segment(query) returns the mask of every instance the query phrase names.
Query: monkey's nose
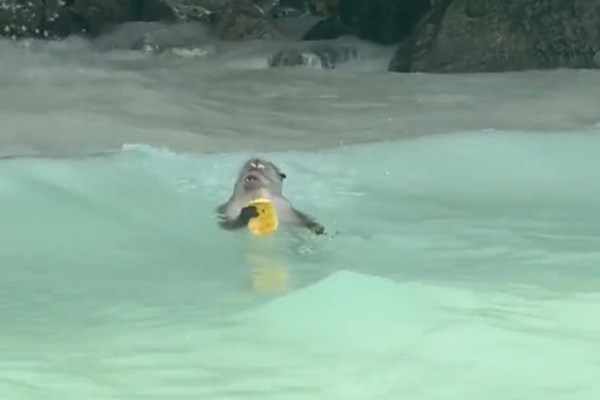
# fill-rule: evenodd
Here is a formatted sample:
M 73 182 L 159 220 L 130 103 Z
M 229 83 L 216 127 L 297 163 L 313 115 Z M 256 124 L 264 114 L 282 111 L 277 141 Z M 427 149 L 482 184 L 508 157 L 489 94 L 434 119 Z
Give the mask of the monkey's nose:
M 247 177 L 246 175 L 245 181 L 248 182 L 258 181 L 258 178 L 256 176 L 252 175 L 248 175 Z

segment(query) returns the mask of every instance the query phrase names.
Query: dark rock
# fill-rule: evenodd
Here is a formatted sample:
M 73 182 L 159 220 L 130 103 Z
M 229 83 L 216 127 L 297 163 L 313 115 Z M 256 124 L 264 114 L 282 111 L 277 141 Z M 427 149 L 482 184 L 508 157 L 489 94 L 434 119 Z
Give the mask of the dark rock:
M 44 0 L 7 0 L 0 4 L 0 34 L 2 35 L 16 38 L 41 36 L 42 33 L 40 29 L 44 16 Z
M 175 9 L 167 1 L 159 0 L 135 0 L 137 3 L 136 21 L 152 22 L 153 21 L 174 21 L 178 19 Z
M 339 13 L 342 21 L 354 27 L 357 31 L 357 37 L 382 44 L 388 44 L 397 43 L 411 32 L 412 28 L 431 7 L 431 0 L 341 0 L 339 7 Z
M 303 40 L 308 41 L 328 40 L 337 38 L 346 35 L 354 35 L 356 32 L 352 27 L 343 23 L 337 15 L 335 15 L 318 22 L 304 35 Z
M 284 34 L 273 22 L 273 15 L 283 16 L 285 12 L 290 13 L 290 7 L 302 7 L 299 0 L 249 0 L 0 0 L 0 34 L 8 36 L 23 37 L 61 38 L 74 34 L 84 34 L 91 37 L 96 37 L 125 22 L 149 21 L 182 22 L 200 21 L 212 27 L 219 38 L 226 40 L 268 39 L 283 38 Z M 288 8 L 276 8 L 281 5 Z
M 330 39 L 346 35 L 351 35 L 383 45 L 397 43 L 410 34 L 414 26 L 431 7 L 431 0 L 340 0 L 339 4 L 334 13 L 327 21 L 320 22 L 306 34 L 304 40 L 313 40 Z
M 85 21 L 83 21 L 75 17 L 70 8 L 74 2 L 72 1 L 69 2 L 61 0 L 45 0 L 44 9 L 45 17 L 41 23 L 41 30 L 43 34 L 43 37 L 50 39 L 62 38 L 74 33 L 80 33 L 85 31 L 86 27 Z
M 411 64 L 411 40 L 407 37 L 399 44 L 397 49 L 388 67 L 389 71 L 400 72 L 405 73 L 410 72 Z
M 85 33 L 94 36 L 99 34 L 105 29 L 120 23 L 135 20 L 137 8 L 133 2 L 126 0 L 75 0 L 69 10 L 73 16 L 74 20 L 79 21 Z
M 252 2 L 256 4 L 265 14 L 270 14 L 273 9 L 279 5 L 279 0 L 252 0 Z M 230 1 L 232 0 L 227 0 Z
M 189 22 L 196 21 L 209 24 L 214 22 L 215 18 L 223 11 L 226 5 L 223 0 L 164 0 L 173 11 L 178 21 L 183 22 Z
M 298 17 L 309 13 L 307 2 L 304 0 L 281 0 L 271 9 L 270 13 L 273 18 L 289 18 Z
M 600 50 L 600 0 L 447 0 L 440 4 L 439 10 L 415 29 L 410 58 L 410 71 L 435 72 L 487 72 L 532 69 L 561 68 L 599 68 L 597 55 Z M 390 69 L 395 70 L 394 64 L 390 63 Z
M 206 46 L 209 41 L 206 29 L 201 25 L 194 22 L 189 22 L 185 23 L 181 23 L 164 25 L 148 26 L 146 30 L 138 31 L 137 35 L 133 36 L 136 29 L 132 25 L 133 30 L 129 30 L 124 37 L 129 39 L 138 37 L 127 48 L 135 50 L 140 50 L 154 54 L 162 53 L 166 50 L 171 50 L 175 48 L 197 50 L 206 50 Z M 113 38 L 124 45 L 127 45 L 127 41 L 120 39 L 118 29 L 113 34 Z M 135 23 L 129 23 L 127 25 L 137 24 Z M 124 28 L 124 23 L 120 28 Z
M 269 14 L 258 5 L 251 0 L 231 0 L 215 24 L 215 33 L 218 38 L 223 40 L 234 41 L 257 39 L 276 39 L 284 37 L 283 33 L 275 26 Z
M 290 48 L 282 50 L 273 55 L 268 61 L 269 67 L 282 67 L 305 66 L 322 69 L 333 69 L 339 64 L 358 58 L 358 50 L 355 46 L 327 44 L 323 43 L 309 46 Z
M 94 36 L 113 26 L 129 21 L 175 21 L 175 14 L 173 8 L 164 0 L 1 0 L 0 13 L 0 34 L 7 36 L 22 37 L 35 37 L 52 39 L 65 37 L 74 34 L 83 34 Z
M 298 13 L 296 16 L 280 17 L 273 17 L 273 22 L 284 34 L 287 40 L 296 41 L 302 41 L 307 32 L 318 22 L 324 19 L 323 17 L 315 16 L 308 12 L 299 13 L 301 12 L 297 9 Z M 273 12 L 277 11 L 275 8 Z
M 341 0 L 306 0 L 306 2 L 310 11 L 313 15 L 326 16 L 332 15 L 336 13 L 338 7 Z
M 127 22 L 116 26 L 104 34 L 91 40 L 91 42 L 96 49 L 103 51 L 118 49 L 145 49 L 144 43 L 144 39 L 148 38 L 151 46 L 154 41 L 153 34 L 158 31 L 165 29 L 166 24 L 159 22 L 150 22 L 136 21 L 134 22 Z

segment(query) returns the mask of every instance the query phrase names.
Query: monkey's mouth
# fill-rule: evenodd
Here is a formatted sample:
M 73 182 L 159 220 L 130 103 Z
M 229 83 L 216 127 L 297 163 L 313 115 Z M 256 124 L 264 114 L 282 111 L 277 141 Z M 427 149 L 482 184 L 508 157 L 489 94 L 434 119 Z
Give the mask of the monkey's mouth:
M 257 183 L 259 180 L 257 176 L 255 175 L 247 175 L 244 180 L 247 183 Z
M 245 176 L 243 181 L 244 183 L 244 187 L 248 190 L 253 190 L 262 186 L 263 182 L 263 181 L 262 177 L 258 174 L 254 173 L 250 173 Z

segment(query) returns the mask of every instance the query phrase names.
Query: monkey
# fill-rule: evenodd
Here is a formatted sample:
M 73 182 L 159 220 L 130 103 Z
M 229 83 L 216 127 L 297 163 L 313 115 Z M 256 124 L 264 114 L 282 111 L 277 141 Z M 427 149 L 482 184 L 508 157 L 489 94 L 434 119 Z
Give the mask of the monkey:
M 258 212 L 255 207 L 246 205 L 251 201 L 258 198 L 268 198 L 275 207 L 280 223 L 295 226 L 303 227 L 315 234 L 320 235 L 325 234 L 325 228 L 312 217 L 296 209 L 283 194 L 283 181 L 288 177 L 275 164 L 267 160 L 259 158 L 251 158 L 245 162 L 238 172 L 237 180 L 234 185 L 233 192 L 228 201 L 218 206 L 216 210 L 219 218 L 219 224 L 221 228 L 232 231 L 245 227 L 251 219 L 258 216 Z

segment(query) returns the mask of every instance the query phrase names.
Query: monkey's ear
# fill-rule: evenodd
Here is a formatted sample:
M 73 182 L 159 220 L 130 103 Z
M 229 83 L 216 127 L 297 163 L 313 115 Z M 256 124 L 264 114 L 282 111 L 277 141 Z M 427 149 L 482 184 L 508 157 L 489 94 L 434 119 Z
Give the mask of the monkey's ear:
M 279 176 L 282 180 L 286 178 L 287 176 L 286 174 L 281 171 L 281 169 L 273 164 L 271 164 L 273 167 L 275 171 Z

